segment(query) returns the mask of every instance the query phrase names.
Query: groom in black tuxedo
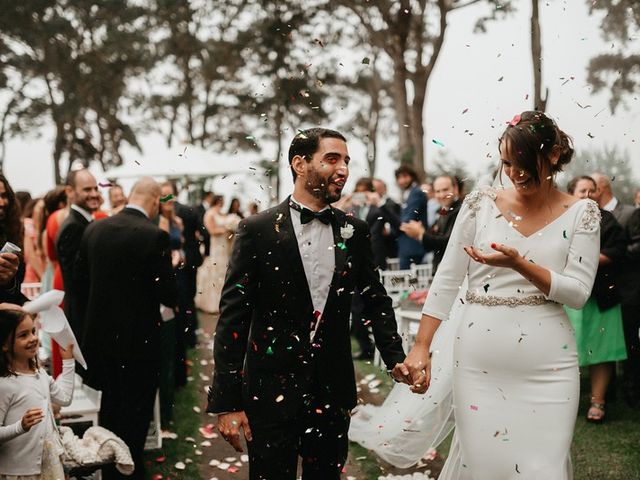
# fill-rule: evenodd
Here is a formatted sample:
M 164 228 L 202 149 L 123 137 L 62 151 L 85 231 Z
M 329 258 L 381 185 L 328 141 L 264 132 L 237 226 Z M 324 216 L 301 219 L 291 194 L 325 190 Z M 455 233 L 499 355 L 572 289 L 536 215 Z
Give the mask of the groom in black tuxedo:
M 288 154 L 294 181 L 294 193 L 278 206 L 243 220 L 239 226 L 222 293 L 214 346 L 215 371 L 207 411 L 217 413 L 220 433 L 241 452 L 240 430 L 248 441 L 251 480 L 295 480 L 298 456 L 302 456 L 303 480 L 338 480 L 347 457 L 350 410 L 356 405 L 356 389 L 349 334 L 349 318 L 352 294 L 356 287 L 362 294 L 364 305 L 363 317 L 370 321 L 378 348 L 393 377 L 404 381 L 402 363 L 405 358 L 392 307 L 373 264 L 368 229 L 364 222 L 329 206 L 339 199 L 348 175 L 349 157 L 345 139 L 339 132 L 315 127 L 299 133 L 293 140 Z

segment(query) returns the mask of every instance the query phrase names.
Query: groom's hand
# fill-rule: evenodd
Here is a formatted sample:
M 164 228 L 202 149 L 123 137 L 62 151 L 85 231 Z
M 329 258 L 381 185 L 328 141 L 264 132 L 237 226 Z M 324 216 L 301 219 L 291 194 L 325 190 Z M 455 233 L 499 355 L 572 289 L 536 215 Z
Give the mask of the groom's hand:
M 244 411 L 238 411 L 218 415 L 218 429 L 225 440 L 232 445 L 237 452 L 243 452 L 240 440 L 240 427 L 243 430 L 245 438 L 248 442 L 252 441 L 252 435 L 247 416 Z
M 404 383 L 408 385 L 412 385 L 410 373 L 408 367 L 403 363 L 397 363 L 390 373 L 391 377 L 398 383 Z

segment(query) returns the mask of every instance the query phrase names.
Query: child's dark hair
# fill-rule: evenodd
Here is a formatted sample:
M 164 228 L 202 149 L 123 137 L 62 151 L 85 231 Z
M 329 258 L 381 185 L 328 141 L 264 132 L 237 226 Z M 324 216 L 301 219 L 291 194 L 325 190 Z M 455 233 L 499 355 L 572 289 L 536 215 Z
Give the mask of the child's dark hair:
M 11 368 L 11 359 L 13 359 L 16 330 L 19 325 L 25 317 L 29 316 L 29 314 L 18 309 L 12 310 L 0 310 L 0 345 L 2 348 L 2 355 L 0 355 L 0 377 L 6 377 L 15 375 Z M 34 359 L 30 360 L 29 365 L 34 371 L 38 369 L 37 355 Z M 8 351 L 5 351 L 5 346 L 8 346 Z

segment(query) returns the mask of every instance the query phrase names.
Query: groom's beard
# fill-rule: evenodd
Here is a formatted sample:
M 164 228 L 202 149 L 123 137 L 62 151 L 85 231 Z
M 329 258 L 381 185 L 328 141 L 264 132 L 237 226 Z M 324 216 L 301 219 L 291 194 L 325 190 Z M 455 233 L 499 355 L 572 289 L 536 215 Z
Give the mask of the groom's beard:
M 305 189 L 316 198 L 322 201 L 326 206 L 339 200 L 341 196 L 342 189 L 333 183 L 333 181 L 338 179 L 339 175 L 334 175 L 328 178 L 325 178 L 314 169 L 309 169 L 307 173 L 307 180 L 305 183 Z

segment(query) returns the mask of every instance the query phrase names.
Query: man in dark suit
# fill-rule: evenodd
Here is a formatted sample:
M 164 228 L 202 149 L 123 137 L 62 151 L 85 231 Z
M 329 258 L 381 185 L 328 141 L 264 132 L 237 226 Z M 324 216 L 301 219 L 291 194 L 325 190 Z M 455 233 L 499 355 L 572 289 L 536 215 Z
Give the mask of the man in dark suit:
M 596 192 L 592 197 L 599 205 L 601 209 L 611 212 L 620 225 L 625 228 L 629 219 L 634 212 L 635 208 L 633 206 L 624 204 L 617 198 L 613 194 L 611 184 L 609 178 L 600 173 L 595 173 L 591 176 L 596 182 Z
M 628 404 L 637 409 L 640 405 L 640 340 L 638 334 L 640 330 L 640 209 L 635 209 L 628 221 L 625 229 L 628 242 L 626 250 L 626 255 L 622 263 L 618 278 L 618 288 L 621 298 L 623 323 L 627 353 L 627 359 L 623 364 L 622 393 Z
M 401 225 L 400 229 L 407 235 L 421 242 L 426 252 L 434 252 L 433 263 L 433 274 L 437 269 L 443 257 L 459 211 L 461 206 L 462 202 L 459 196 L 457 183 L 454 177 L 448 175 L 444 175 L 436 178 L 433 184 L 435 197 L 439 201 L 440 207 L 436 221 L 430 229 L 426 230 L 423 224 L 418 221 L 411 221 Z
M 144 479 L 143 450 L 158 385 L 160 356 L 162 352 L 160 346 L 160 303 L 172 308 L 176 303 L 176 288 L 172 271 L 169 236 L 150 221 L 158 214 L 161 187 L 150 178 L 142 178 L 133 188 L 127 205 L 120 213 L 89 226 L 83 236 L 76 267 L 76 276 L 80 288 L 77 293 L 84 299 L 82 313 L 86 326 L 81 345 L 88 365 L 85 383 L 102 391 L 100 425 L 114 432 L 129 446 L 135 465 L 134 478 Z M 112 468 L 104 472 L 103 478 L 126 478 Z
M 196 336 L 195 332 L 198 327 L 197 311 L 195 305 L 195 297 L 197 289 L 196 280 L 198 267 L 202 265 L 203 259 L 200 249 L 199 233 L 201 224 L 196 208 L 175 201 L 174 206 L 176 215 L 182 220 L 185 258 L 184 268 L 179 269 L 177 273 L 178 295 L 178 309 L 183 327 L 185 346 L 195 347 L 196 341 Z M 175 183 L 169 182 L 172 188 L 173 194 L 177 198 L 178 192 Z M 186 384 L 186 378 L 176 380 L 178 384 Z
M 383 232 L 385 251 L 385 259 L 392 258 L 397 258 L 398 252 L 397 238 L 399 233 L 396 229 L 392 228 L 392 225 L 399 224 L 399 219 L 401 210 L 401 206 L 387 195 L 387 185 L 381 180 L 374 177 L 373 183 L 376 193 L 380 196 L 377 206 L 382 216 L 383 226 Z
M 299 133 L 293 140 L 289 152 L 289 161 L 294 179 L 294 194 L 278 206 L 243 220 L 239 225 L 222 293 L 214 346 L 215 371 L 207 411 L 218 414 L 218 427 L 221 433 L 238 451 L 242 450 L 240 436 L 241 429 L 249 443 L 250 479 L 296 479 L 298 456 L 302 457 L 303 479 L 337 480 L 347 458 L 349 415 L 356 402 L 355 378 L 350 348 L 349 319 L 352 291 L 357 288 L 362 292 L 366 316 L 371 322 L 377 346 L 395 378 L 407 381 L 408 373 L 402 363 L 404 355 L 391 303 L 374 268 L 366 224 L 329 205 L 339 199 L 348 175 L 349 156 L 344 136 L 332 130 L 313 128 Z
M 70 171 L 67 178 L 66 187 L 67 197 L 71 206 L 69 214 L 61 226 L 56 239 L 56 251 L 62 275 L 65 294 L 64 303 L 65 313 L 77 338 L 82 338 L 83 332 L 83 320 L 78 311 L 79 307 L 78 302 L 77 289 L 78 283 L 74 277 L 75 263 L 82 236 L 86 228 L 93 220 L 92 214 L 100 207 L 100 199 L 98 187 L 95 177 L 86 169 Z
M 201 203 L 195 209 L 198 217 L 200 230 L 200 235 L 201 241 L 204 246 L 204 255 L 205 257 L 209 256 L 210 246 L 210 236 L 207 230 L 204 225 L 204 216 L 207 211 L 211 208 L 214 195 L 212 191 L 204 191 L 203 194 Z
M 420 187 L 417 174 L 413 168 L 408 165 L 401 165 L 395 172 L 396 182 L 403 192 L 403 202 L 399 222 L 392 227 L 399 230 L 400 224 L 408 222 L 412 220 L 420 221 L 423 225 L 427 225 L 427 199 Z M 411 264 L 420 264 L 425 252 L 424 248 L 420 242 L 401 232 L 398 237 L 398 255 L 400 269 L 406 270 L 410 268 Z

